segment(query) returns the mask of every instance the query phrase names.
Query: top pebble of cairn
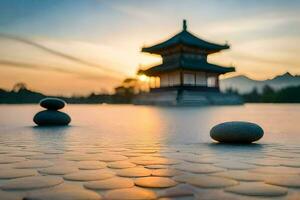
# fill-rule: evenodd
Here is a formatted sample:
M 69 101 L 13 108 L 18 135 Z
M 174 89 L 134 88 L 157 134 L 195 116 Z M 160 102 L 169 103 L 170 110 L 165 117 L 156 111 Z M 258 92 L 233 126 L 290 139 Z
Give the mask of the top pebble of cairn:
M 58 98 L 45 98 L 40 101 L 40 106 L 49 110 L 58 110 L 64 108 L 66 104 L 65 101 L 62 100 Z

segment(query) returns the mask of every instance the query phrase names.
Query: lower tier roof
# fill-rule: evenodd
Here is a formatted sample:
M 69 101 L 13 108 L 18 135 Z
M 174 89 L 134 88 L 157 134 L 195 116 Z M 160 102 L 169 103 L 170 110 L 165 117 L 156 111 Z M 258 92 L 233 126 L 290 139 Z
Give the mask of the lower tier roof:
M 213 72 L 213 73 L 224 74 L 230 72 L 234 72 L 236 68 L 232 67 L 224 67 L 206 62 L 206 61 L 200 61 L 195 62 L 191 61 L 187 61 L 181 60 L 180 62 L 166 63 L 164 63 L 160 65 L 155 66 L 143 71 L 144 74 L 150 76 L 154 76 L 161 73 L 166 72 L 172 71 L 180 69 L 196 71 Z

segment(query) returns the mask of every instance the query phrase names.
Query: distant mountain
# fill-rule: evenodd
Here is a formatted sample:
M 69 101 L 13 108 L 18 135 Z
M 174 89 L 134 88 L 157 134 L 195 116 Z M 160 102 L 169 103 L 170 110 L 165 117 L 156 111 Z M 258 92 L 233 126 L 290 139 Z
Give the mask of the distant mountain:
M 267 85 L 271 86 L 273 89 L 277 90 L 291 86 L 299 86 L 300 84 L 300 76 L 298 75 L 293 76 L 288 71 L 287 73 L 277 76 L 272 79 L 269 79 L 261 81 L 251 79 L 246 76 L 242 75 L 237 76 L 221 80 L 220 81 L 220 87 L 223 92 L 227 89 L 231 88 L 236 90 L 240 93 L 246 93 L 252 91 L 255 86 L 260 92 L 264 86 Z

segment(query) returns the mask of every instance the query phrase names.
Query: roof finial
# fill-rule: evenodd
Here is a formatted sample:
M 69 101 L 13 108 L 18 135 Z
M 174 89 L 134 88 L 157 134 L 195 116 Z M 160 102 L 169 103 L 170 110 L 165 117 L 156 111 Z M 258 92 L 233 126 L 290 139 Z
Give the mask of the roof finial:
M 186 31 L 187 29 L 187 22 L 184 18 L 183 23 L 183 30 Z

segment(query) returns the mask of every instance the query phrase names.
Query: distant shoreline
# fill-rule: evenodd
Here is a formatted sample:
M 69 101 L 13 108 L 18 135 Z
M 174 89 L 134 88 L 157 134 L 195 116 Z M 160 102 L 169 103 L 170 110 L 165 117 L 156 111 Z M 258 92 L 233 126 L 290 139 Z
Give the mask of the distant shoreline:
M 235 90 L 231 89 L 226 91 L 226 93 L 238 95 L 242 97 L 245 103 L 271 103 L 275 104 L 280 103 L 284 104 L 291 103 L 300 103 L 300 86 L 292 86 L 284 88 L 280 90 L 274 90 L 271 86 L 266 85 L 260 93 L 255 87 L 251 92 L 244 94 L 240 94 Z M 64 100 L 70 104 L 132 104 L 135 94 L 131 93 L 119 94 L 95 94 L 93 93 L 88 96 L 84 96 L 80 97 L 76 96 L 72 97 L 52 96 L 50 97 L 56 97 L 60 98 Z M 44 95 L 44 94 L 32 91 L 24 87 L 17 90 L 8 91 L 0 89 L 0 104 L 37 104 L 42 99 L 49 96 Z

